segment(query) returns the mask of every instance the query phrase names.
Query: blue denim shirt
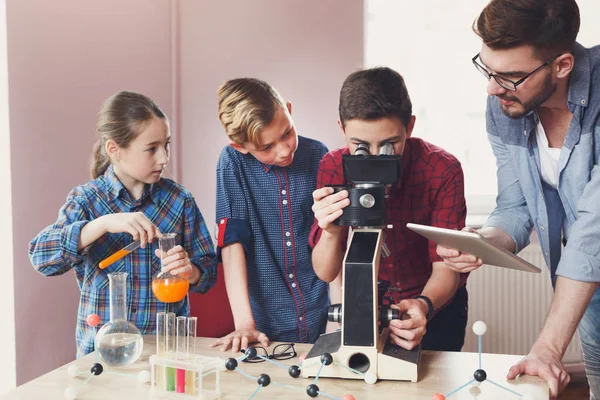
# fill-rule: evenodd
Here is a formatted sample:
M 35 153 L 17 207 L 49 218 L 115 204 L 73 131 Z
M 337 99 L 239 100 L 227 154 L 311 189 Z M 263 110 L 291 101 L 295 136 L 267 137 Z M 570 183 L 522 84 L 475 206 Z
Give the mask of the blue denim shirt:
M 495 97 L 488 97 L 486 117 L 488 137 L 497 161 L 498 194 L 496 208 L 484 226 L 497 227 L 508 233 L 516 243 L 517 252 L 528 245 L 531 231 L 535 227 L 547 265 L 555 267 L 557 275 L 579 281 L 600 282 L 600 74 L 600 46 L 587 49 L 577 43 L 574 49 L 575 65 L 571 74 L 568 92 L 568 106 L 573 116 L 558 163 L 558 192 L 565 214 L 562 227 L 566 245 L 561 255 L 552 256 L 550 249 L 561 245 L 559 238 L 551 243 L 549 236 L 549 218 L 542 185 L 539 151 L 535 135 L 538 118 L 534 110 L 520 119 L 511 119 L 503 114 Z

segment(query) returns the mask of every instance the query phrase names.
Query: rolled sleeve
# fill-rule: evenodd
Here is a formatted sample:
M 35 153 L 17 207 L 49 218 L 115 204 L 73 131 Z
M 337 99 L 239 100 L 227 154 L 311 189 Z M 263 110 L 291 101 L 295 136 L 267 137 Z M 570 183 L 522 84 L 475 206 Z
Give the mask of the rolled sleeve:
M 578 216 L 570 231 L 567 243 L 557 268 L 556 274 L 570 279 L 587 282 L 600 282 L 600 166 L 596 165 L 592 170 L 590 181 L 586 185 L 578 204 Z
M 61 230 L 60 239 L 63 259 L 68 263 L 75 264 L 81 263 L 89 250 L 89 246 L 79 252 L 78 247 L 82 228 L 90 221 L 79 221 L 65 227 Z
M 57 221 L 43 230 L 30 242 L 29 249 L 29 255 L 31 263 L 38 272 L 46 276 L 51 276 L 60 275 L 65 273 L 75 266 L 83 262 L 89 248 L 78 250 L 79 242 L 82 228 L 89 222 L 86 209 L 77 198 L 71 194 L 67 197 L 67 201 L 60 210 Z

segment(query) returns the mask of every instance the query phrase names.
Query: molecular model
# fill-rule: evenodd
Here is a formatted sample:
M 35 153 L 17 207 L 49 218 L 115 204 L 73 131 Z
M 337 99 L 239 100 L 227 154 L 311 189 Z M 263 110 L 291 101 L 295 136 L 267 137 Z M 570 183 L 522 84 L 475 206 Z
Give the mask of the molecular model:
M 536 400 L 533 396 L 527 394 L 523 395 L 505 387 L 487 378 L 487 373 L 482 367 L 482 336 L 487 332 L 487 325 L 482 321 L 478 321 L 474 323 L 472 328 L 474 332 L 478 337 L 478 355 L 479 361 L 478 368 L 473 375 L 473 379 L 461 386 L 445 395 L 439 393 L 434 395 L 432 400 L 445 400 L 469 385 L 476 387 L 480 386 L 485 381 L 486 381 L 511 393 L 519 397 L 524 400 Z
M 298 378 L 301 374 L 301 368 L 297 365 L 293 365 L 289 368 L 285 365 L 258 354 L 255 348 L 249 346 L 245 351 L 243 356 L 236 358 L 228 358 L 225 363 L 225 368 L 230 371 L 234 371 L 238 372 L 244 376 L 257 382 L 258 386 L 248 399 L 249 400 L 253 399 L 257 394 L 261 388 L 265 387 L 271 384 L 291 389 L 305 390 L 308 396 L 312 398 L 321 395 L 333 400 L 356 400 L 353 395 L 347 394 L 341 397 L 335 397 L 321 391 L 317 384 L 322 369 L 326 366 L 330 365 L 334 362 L 331 354 L 327 353 L 323 354 L 320 359 L 321 365 L 312 384 L 310 384 L 305 388 L 282 384 L 271 380 L 270 376 L 266 374 L 261 374 L 257 377 L 254 377 L 241 370 L 238 366 L 238 362 L 249 358 L 253 358 L 257 357 L 273 364 L 279 367 L 287 370 L 289 375 L 293 378 Z M 360 372 L 350 369 L 354 373 L 365 375 Z M 371 377 L 367 378 L 364 379 L 371 381 Z

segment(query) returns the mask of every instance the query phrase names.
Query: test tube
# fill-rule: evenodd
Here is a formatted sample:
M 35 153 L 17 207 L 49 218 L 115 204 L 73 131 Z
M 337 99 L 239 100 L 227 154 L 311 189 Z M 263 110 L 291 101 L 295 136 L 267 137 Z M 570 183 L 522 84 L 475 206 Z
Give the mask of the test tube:
M 104 269 L 129 254 L 135 250 L 140 247 L 140 241 L 136 240 L 120 250 L 103 260 L 99 264 L 99 268 Z
M 157 356 L 165 356 L 167 348 L 166 316 L 166 312 L 158 312 L 157 315 L 156 342 L 157 346 L 156 351 Z M 166 389 L 165 382 L 165 370 L 163 366 L 157 365 L 155 370 L 158 389 L 163 391 Z
M 186 327 L 186 317 L 182 316 L 178 316 L 176 319 L 176 357 L 179 361 L 185 359 L 187 352 Z M 176 373 L 176 393 L 185 393 L 185 369 L 177 368 Z
M 169 312 L 166 314 L 167 324 L 166 322 L 167 332 L 167 353 L 166 353 L 169 358 L 174 358 L 176 351 L 176 345 L 175 347 L 176 339 L 176 317 L 174 312 Z M 166 390 L 169 392 L 175 391 L 175 377 L 176 373 L 175 368 L 167 367 L 166 370 Z
M 187 344 L 188 360 L 195 360 L 196 346 L 196 341 L 197 317 L 188 317 L 187 322 Z M 191 395 L 195 395 L 197 390 L 196 387 L 196 382 L 197 374 L 193 371 L 188 370 L 186 373 L 186 385 L 185 389 L 187 394 Z

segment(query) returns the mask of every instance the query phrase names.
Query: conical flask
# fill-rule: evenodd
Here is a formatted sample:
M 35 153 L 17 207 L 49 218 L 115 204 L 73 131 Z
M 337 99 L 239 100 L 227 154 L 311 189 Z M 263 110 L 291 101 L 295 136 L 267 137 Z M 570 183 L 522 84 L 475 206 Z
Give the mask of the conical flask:
M 152 282 L 152 290 L 155 296 L 159 301 L 167 303 L 172 303 L 180 301 L 187 295 L 189 288 L 189 281 L 177 275 L 173 275 L 169 271 L 163 272 L 160 270 L 154 276 Z M 161 268 L 163 265 L 163 259 L 169 250 L 176 246 L 175 238 L 177 234 L 175 233 L 166 233 L 159 240 L 159 248 L 161 252 Z
M 143 338 L 138 328 L 132 323 L 127 320 L 127 278 L 128 274 L 125 272 L 108 273 L 109 280 L 110 298 L 110 321 L 103 326 L 97 333 L 95 337 L 95 347 L 99 356 L 106 365 L 119 367 L 134 363 L 141 355 L 143 348 Z

